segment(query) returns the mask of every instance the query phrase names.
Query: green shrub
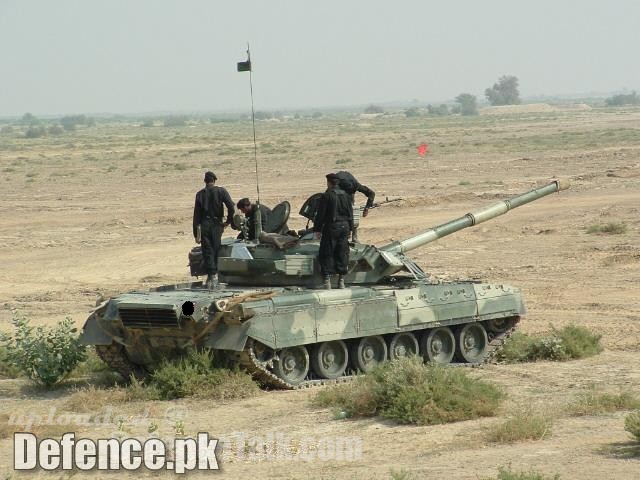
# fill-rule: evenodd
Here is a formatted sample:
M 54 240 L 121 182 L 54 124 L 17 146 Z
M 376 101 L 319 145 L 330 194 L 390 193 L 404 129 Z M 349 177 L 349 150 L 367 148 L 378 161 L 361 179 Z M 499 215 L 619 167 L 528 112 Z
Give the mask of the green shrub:
M 540 336 L 533 336 L 517 332 L 508 339 L 498 355 L 499 360 L 509 363 L 516 363 L 541 360 L 564 361 L 592 356 L 601 352 L 603 348 L 600 343 L 601 336 L 595 334 L 585 327 L 574 325 L 569 325 L 559 330 L 553 327 L 548 335 Z
M 15 330 L 14 337 L 6 336 L 2 338 L 6 351 L 7 359 L 29 378 L 45 386 L 50 386 L 58 382 L 75 369 L 78 364 L 86 359 L 86 348 L 79 343 L 79 335 L 70 316 L 61 321 L 54 327 L 46 328 L 42 326 L 32 327 L 26 317 L 14 311 L 12 320 Z
M 635 411 L 629 414 L 625 417 L 625 430 L 635 437 L 636 441 L 640 441 L 640 410 Z
M 567 413 L 578 416 L 589 415 L 594 415 L 624 410 L 640 409 L 640 400 L 635 396 L 628 392 L 623 392 L 618 394 L 602 393 L 591 390 L 579 396 L 576 401 L 567 407 Z
M 491 384 L 469 377 L 466 371 L 435 365 L 425 365 L 419 356 L 386 362 L 349 384 L 339 385 L 322 390 L 316 395 L 314 402 L 322 406 L 333 407 L 349 416 L 380 416 L 392 419 L 399 423 L 408 423 L 424 425 L 447 423 L 494 415 L 504 396 L 503 392 Z
M 599 233 L 610 234 L 623 234 L 627 232 L 627 225 L 623 222 L 610 222 L 606 224 L 594 224 L 588 227 L 586 231 L 587 234 Z
M 510 466 L 506 467 L 500 466 L 502 467 L 498 467 L 498 475 L 494 477 L 487 477 L 482 480 L 560 480 L 559 473 L 552 476 L 548 476 L 542 473 L 531 470 L 526 472 L 522 471 L 518 472 L 512 470 Z
M 540 440 L 550 436 L 551 432 L 552 420 L 550 416 L 543 413 L 526 410 L 518 412 L 503 422 L 489 429 L 486 434 L 487 441 L 501 443 L 511 443 L 529 440 Z
M 197 397 L 223 400 L 243 398 L 255 395 L 258 391 L 258 387 L 248 374 L 240 371 L 214 367 L 212 354 L 208 351 L 197 352 L 191 350 L 186 356 L 176 360 L 163 362 L 161 366 L 151 374 L 151 378 L 148 386 L 156 389 L 160 399 L 172 399 L 186 397 Z
M 18 378 L 21 374 L 20 370 L 10 361 L 9 356 L 8 348 L 4 345 L 0 345 L 0 377 L 9 378 Z

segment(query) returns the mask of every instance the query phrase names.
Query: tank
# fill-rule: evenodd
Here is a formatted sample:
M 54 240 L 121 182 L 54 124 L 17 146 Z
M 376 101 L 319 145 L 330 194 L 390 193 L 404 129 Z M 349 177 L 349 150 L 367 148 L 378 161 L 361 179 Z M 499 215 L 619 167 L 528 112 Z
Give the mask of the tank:
M 485 222 L 523 205 L 567 188 L 569 183 L 557 180 L 543 186 L 477 210 L 409 237 L 380 246 L 352 242 L 346 289 L 324 290 L 317 257 L 319 242 L 310 235 L 299 237 L 260 232 L 257 241 L 225 238 L 219 260 L 220 287 L 214 290 L 205 289 L 201 281 L 160 287 L 150 291 L 125 293 L 100 303 L 86 321 L 81 336 L 82 343 L 95 346 L 98 355 L 109 365 L 124 376 L 143 376 L 154 369 L 163 359 L 180 357 L 190 348 L 208 348 L 216 351 L 216 357 L 244 368 L 264 387 L 289 389 L 344 380 L 357 372 L 367 372 L 383 361 L 410 355 L 421 355 L 427 362 L 477 364 L 490 361 L 524 316 L 526 309 L 520 290 L 513 286 L 475 281 L 434 281 L 406 254 L 465 228 Z M 191 274 L 199 275 L 199 251 L 197 247 L 189 253 Z M 288 205 L 277 210 L 289 212 Z

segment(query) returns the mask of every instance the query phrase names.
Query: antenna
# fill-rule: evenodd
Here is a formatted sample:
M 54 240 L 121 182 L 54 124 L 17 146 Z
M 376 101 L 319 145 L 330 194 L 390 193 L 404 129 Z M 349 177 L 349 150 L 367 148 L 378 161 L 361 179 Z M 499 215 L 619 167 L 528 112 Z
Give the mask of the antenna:
M 252 68 L 249 42 L 247 42 L 247 60 L 244 62 L 238 62 L 237 69 L 240 72 L 249 71 L 250 86 L 252 127 L 253 131 L 254 155 L 256 179 L 256 185 L 257 197 L 256 206 L 257 208 L 254 219 L 255 225 L 255 239 L 259 242 L 260 234 L 262 230 L 262 221 L 260 207 L 260 199 L 259 176 L 257 153 L 257 147 L 255 123 L 255 116 L 252 81 Z
M 259 177 L 258 167 L 257 150 L 256 134 L 255 123 L 255 116 L 253 95 L 252 80 L 252 69 L 250 53 L 249 43 L 247 43 L 247 56 L 249 64 L 250 93 L 251 99 L 252 126 L 253 131 L 254 155 L 256 178 L 257 201 L 259 205 L 260 200 Z

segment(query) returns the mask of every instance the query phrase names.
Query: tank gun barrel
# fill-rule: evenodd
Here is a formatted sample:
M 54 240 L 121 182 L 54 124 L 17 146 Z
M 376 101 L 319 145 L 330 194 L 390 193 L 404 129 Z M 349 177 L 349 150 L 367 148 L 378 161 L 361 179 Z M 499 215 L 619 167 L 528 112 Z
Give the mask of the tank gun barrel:
M 552 193 L 558 192 L 569 187 L 569 182 L 565 180 L 555 180 L 548 184 L 494 204 L 466 214 L 458 218 L 427 230 L 403 240 L 393 242 L 384 246 L 379 250 L 397 253 L 404 253 L 415 249 L 463 229 L 492 219 L 506 213 L 510 210 L 539 199 Z

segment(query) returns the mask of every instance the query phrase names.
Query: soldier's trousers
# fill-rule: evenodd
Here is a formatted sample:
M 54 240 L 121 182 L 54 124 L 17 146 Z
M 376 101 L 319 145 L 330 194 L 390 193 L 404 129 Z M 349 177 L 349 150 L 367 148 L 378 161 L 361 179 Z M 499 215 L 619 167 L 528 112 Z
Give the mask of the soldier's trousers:
M 337 222 L 326 225 L 323 230 L 319 250 L 319 259 L 322 275 L 327 276 L 335 273 L 342 274 L 346 274 L 348 269 L 349 251 L 348 237 L 350 233 L 349 222 Z
M 210 275 L 217 273 L 218 254 L 221 247 L 221 239 L 224 228 L 222 224 L 217 221 L 204 219 L 201 225 L 201 246 L 204 265 L 206 273 Z

